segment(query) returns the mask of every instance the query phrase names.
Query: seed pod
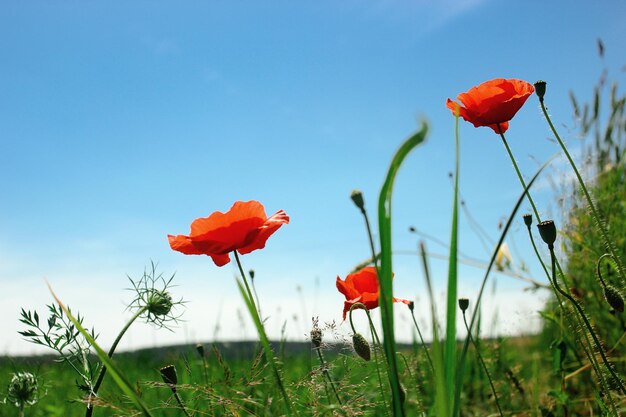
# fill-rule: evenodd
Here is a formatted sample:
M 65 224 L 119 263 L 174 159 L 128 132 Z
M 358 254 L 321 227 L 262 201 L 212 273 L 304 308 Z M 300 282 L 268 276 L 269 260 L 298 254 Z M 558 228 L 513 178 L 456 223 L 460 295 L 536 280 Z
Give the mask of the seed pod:
M 537 225 L 542 239 L 549 247 L 553 247 L 555 240 L 556 242 L 557 233 L 556 226 L 552 220 L 547 220 L 542 222 Z
M 364 210 L 364 201 L 362 193 L 360 190 L 353 190 L 350 197 L 356 206 L 362 211 Z
M 466 298 L 460 298 L 458 301 L 459 306 L 462 311 L 465 312 L 467 309 L 469 305 L 469 300 Z
M 523 217 L 524 222 L 527 227 L 530 227 L 532 224 L 532 215 L 530 214 L 524 214 Z
M 176 386 L 178 382 L 176 369 L 174 365 L 168 365 L 160 369 L 160 373 L 163 380 L 171 389 L 175 394 L 176 390 Z
M 369 344 L 363 336 L 356 332 L 353 336 L 353 346 L 355 351 L 360 357 L 366 361 L 369 361 L 371 358 L 370 348 Z
M 201 358 L 204 358 L 205 356 L 205 349 L 203 344 L 199 343 L 196 346 L 196 350 Z
M 545 81 L 539 80 L 534 83 L 535 91 L 541 102 L 543 100 L 546 90 L 546 83 Z

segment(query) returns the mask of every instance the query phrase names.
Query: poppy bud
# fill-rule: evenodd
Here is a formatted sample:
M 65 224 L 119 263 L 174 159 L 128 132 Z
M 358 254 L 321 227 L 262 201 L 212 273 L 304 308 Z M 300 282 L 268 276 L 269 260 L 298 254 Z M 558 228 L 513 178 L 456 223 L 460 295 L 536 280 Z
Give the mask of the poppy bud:
M 556 240 L 557 235 L 557 231 L 554 223 L 552 220 L 548 220 L 542 222 L 537 225 L 542 239 L 550 248 L 553 248 L 554 243 Z
M 176 386 L 178 382 L 176 369 L 174 365 L 168 365 L 161 368 L 160 373 L 163 380 L 171 389 L 175 394 L 176 390 Z
M 469 306 L 469 300 L 466 298 L 460 298 L 458 301 L 459 306 L 462 311 L 465 312 Z
M 350 197 L 356 206 L 362 211 L 364 210 L 364 201 L 362 193 L 360 190 L 353 190 Z
M 606 300 L 611 307 L 620 313 L 624 311 L 624 301 L 621 295 L 617 289 L 611 285 L 607 285 L 604 289 L 604 295 Z
M 534 83 L 535 91 L 541 102 L 543 100 L 546 90 L 546 82 L 541 80 L 539 80 Z
M 530 214 L 524 214 L 523 217 L 524 222 L 527 227 L 530 227 L 532 224 L 532 215 Z
M 252 269 L 249 270 L 249 275 L 252 281 L 253 280 L 254 280 L 255 275 L 255 271 Z
M 364 337 L 358 333 L 353 334 L 353 346 L 355 351 L 360 357 L 366 361 L 369 361 L 371 358 L 370 348 L 368 343 Z
M 415 302 L 411 301 L 407 304 L 409 309 L 412 313 L 414 310 L 414 303 Z

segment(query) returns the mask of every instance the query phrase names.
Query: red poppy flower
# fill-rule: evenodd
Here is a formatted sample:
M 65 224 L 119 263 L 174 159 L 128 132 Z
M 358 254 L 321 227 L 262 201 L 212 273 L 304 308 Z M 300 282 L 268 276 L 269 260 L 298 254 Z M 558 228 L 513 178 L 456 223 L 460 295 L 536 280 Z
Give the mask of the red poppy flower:
M 191 231 L 189 235 L 168 236 L 171 248 L 184 254 L 209 255 L 217 266 L 222 266 L 230 262 L 229 253 L 236 250 L 241 254 L 246 254 L 258 249 L 264 248 L 267 239 L 279 228 L 284 224 L 289 223 L 289 216 L 281 209 L 271 217 L 267 218 L 263 205 L 257 201 L 242 202 L 238 200 L 227 213 L 222 213 L 217 211 L 205 218 L 198 218 L 191 223 Z
M 483 83 L 457 96 L 462 105 L 448 98 L 446 105 L 455 115 L 458 107 L 459 115 L 465 120 L 472 123 L 476 127 L 486 126 L 491 128 L 497 133 L 504 133 L 508 128 L 508 123 L 534 91 L 534 86 L 522 80 L 510 79 L 495 79 Z
M 347 298 L 344 303 L 343 318 L 345 321 L 347 313 L 353 304 L 358 303 L 362 303 L 370 310 L 377 307 L 379 298 L 378 294 L 379 286 L 376 268 L 369 265 L 354 273 L 348 275 L 344 281 L 337 277 L 336 282 L 337 289 Z M 394 298 L 393 301 L 409 304 L 409 300 L 400 299 Z

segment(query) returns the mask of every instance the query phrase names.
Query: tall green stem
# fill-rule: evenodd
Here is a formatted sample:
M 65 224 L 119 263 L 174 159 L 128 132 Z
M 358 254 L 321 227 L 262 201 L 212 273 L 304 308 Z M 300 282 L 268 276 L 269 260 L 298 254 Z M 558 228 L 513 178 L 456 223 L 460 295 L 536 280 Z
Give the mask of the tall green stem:
M 253 294 L 250 290 L 242 264 L 236 251 L 233 251 L 234 257 L 244 284 L 243 287 L 238 279 L 237 282 L 245 303 L 251 315 L 264 349 L 266 358 L 270 364 L 272 368 L 276 382 L 285 402 L 288 416 L 299 414 L 293 408 L 285 388 L 268 338 L 261 318 L 260 318 L 258 309 L 255 303 Z

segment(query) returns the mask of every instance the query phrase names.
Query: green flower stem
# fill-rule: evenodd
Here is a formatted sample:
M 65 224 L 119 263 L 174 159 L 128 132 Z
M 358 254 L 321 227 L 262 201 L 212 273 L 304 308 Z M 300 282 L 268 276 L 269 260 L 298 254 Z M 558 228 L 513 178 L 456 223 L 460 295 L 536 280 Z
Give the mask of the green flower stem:
M 558 291 L 574 305 L 584 322 L 596 345 L 596 348 L 600 354 L 603 362 L 608 371 L 609 371 L 615 382 L 619 387 L 622 394 L 626 395 L 626 389 L 623 384 L 620 377 L 616 373 L 605 354 L 604 349 L 581 306 L 579 304 L 570 294 L 561 289 L 556 277 L 556 258 L 553 245 L 549 245 L 549 249 L 551 258 L 552 272 L 552 283 Z
M 231 253 L 233 253 L 241 276 L 248 296 L 250 300 L 253 305 L 256 312 L 260 317 L 260 311 L 258 305 L 256 304 L 254 295 L 250 287 L 248 282 L 247 277 L 244 271 L 238 254 L 236 250 Z
M 501 129 L 500 124 L 498 124 L 498 129 L 503 143 L 510 158 L 512 162 L 520 182 L 522 186 L 526 191 L 526 195 L 531 205 L 538 223 L 542 222 L 536 207 L 528 189 L 527 189 L 525 181 L 520 171 L 516 161 L 513 155 L 506 139 Z
M 137 318 L 139 318 L 143 313 L 147 311 L 149 307 L 146 305 L 137 310 L 137 311 L 131 318 L 120 332 L 114 341 L 108 353 L 108 358 L 112 357 L 119 343 L 126 332 Z M 99 389 L 107 372 L 107 369 L 105 365 L 103 365 L 98 375 L 96 382 L 93 387 L 89 395 L 87 402 L 87 407 L 85 417 L 91 417 L 94 407 L 90 400 L 96 396 Z
M 463 320 L 465 327 L 467 331 L 467 336 L 472 344 L 474 345 L 478 358 L 484 370 L 490 384 L 494 397 L 497 408 L 500 416 L 504 416 L 503 415 L 499 402 L 497 393 L 493 384 L 491 376 L 485 363 L 480 352 L 478 345 L 473 339 L 472 334 L 468 325 L 466 317 L 465 310 L 462 311 Z
M 274 375 L 277 384 L 285 402 L 287 411 L 286 416 L 298 415 L 297 410 L 294 410 L 290 402 L 290 400 L 284 385 L 273 352 L 257 307 L 255 303 L 253 294 L 250 290 L 242 264 L 236 251 L 233 251 L 234 256 L 241 276 L 244 283 L 243 287 L 238 279 L 237 283 L 246 305 L 251 315 L 264 349 L 266 358 L 271 365 Z
M 421 344 L 423 348 L 429 363 L 431 370 L 434 373 L 435 372 L 433 363 L 429 352 L 427 347 L 425 343 L 421 332 L 415 317 L 414 311 L 410 310 L 411 315 L 416 329 L 420 339 Z
M 546 109 L 543 98 L 540 98 L 540 104 L 544 115 L 554 135 L 567 158 L 575 174 L 586 199 L 592 215 L 597 226 L 600 231 L 606 247 L 617 266 L 617 270 L 623 282 L 626 282 L 626 276 L 621 262 L 614 249 L 614 245 L 612 244 L 601 216 L 595 205 L 578 169 L 564 143 L 560 137 L 553 124 Z

